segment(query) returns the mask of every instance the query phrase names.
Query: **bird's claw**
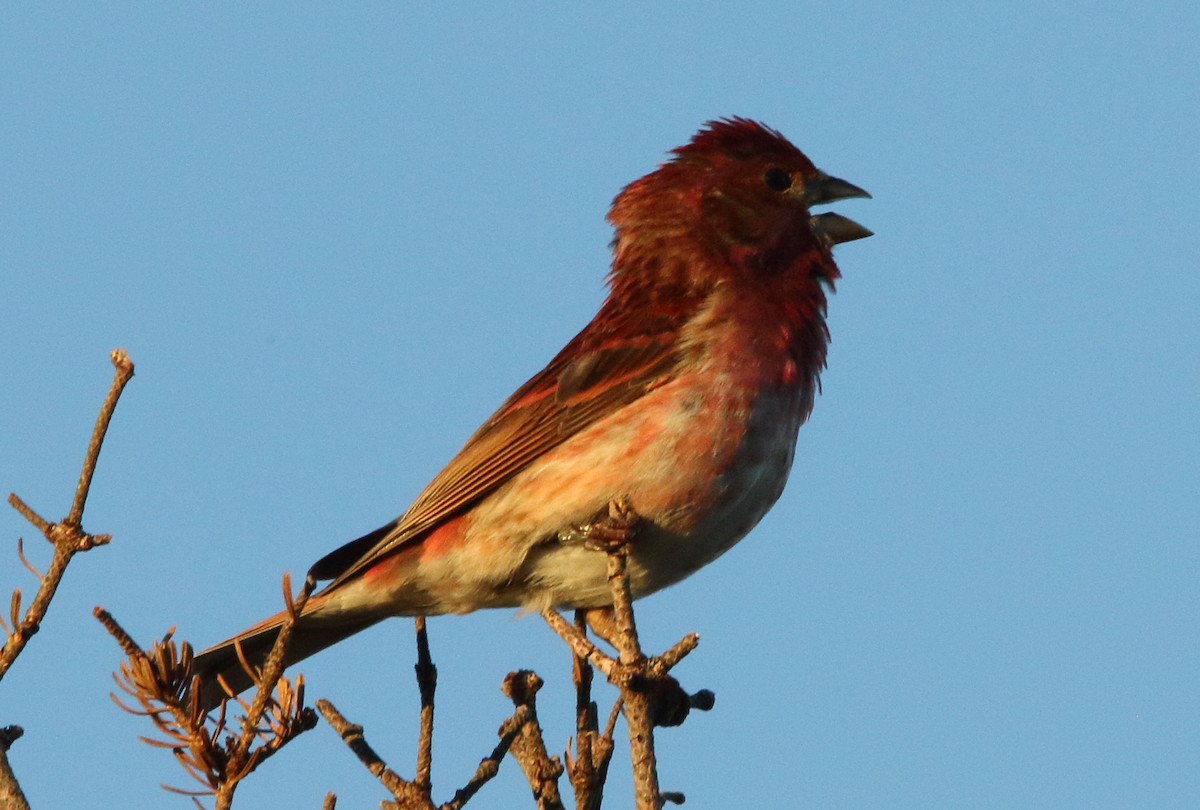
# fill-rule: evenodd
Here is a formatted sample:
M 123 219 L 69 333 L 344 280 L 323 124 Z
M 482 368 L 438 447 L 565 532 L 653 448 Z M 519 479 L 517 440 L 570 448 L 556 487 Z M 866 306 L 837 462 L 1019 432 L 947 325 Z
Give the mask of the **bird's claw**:
M 558 533 L 558 540 L 565 544 L 581 544 L 589 550 L 611 553 L 621 550 L 633 539 L 640 519 L 627 498 L 619 498 L 610 503 L 607 515 L 591 522 L 563 530 Z

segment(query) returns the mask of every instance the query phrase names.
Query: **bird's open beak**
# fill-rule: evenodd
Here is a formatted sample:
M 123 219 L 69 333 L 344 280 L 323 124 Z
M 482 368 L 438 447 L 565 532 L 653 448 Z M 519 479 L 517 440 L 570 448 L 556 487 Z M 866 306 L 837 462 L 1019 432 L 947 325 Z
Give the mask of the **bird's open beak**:
M 832 212 L 810 216 L 810 223 L 813 230 L 830 246 L 872 236 L 873 232 L 853 220 Z
M 839 200 L 851 198 L 871 198 L 870 194 L 863 189 L 842 179 L 821 173 L 804 182 L 803 200 L 806 206 L 810 207 Z
M 814 177 L 805 181 L 803 196 L 805 205 L 809 207 L 850 198 L 872 198 L 866 190 L 844 180 L 821 173 Z M 814 231 L 830 246 L 871 236 L 873 232 L 849 218 L 831 212 L 814 215 L 809 220 Z

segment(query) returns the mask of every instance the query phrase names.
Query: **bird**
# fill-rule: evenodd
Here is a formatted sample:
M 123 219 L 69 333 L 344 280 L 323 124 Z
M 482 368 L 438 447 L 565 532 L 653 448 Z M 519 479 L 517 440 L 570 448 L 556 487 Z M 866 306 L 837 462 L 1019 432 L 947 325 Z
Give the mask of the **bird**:
M 309 578 L 327 583 L 306 601 L 284 660 L 295 663 L 389 617 L 461 614 L 485 608 L 602 608 L 612 603 L 605 558 L 586 538 L 617 501 L 628 505 L 639 521 L 626 553 L 631 593 L 637 599 L 679 582 L 723 554 L 754 528 L 781 495 L 793 464 L 798 432 L 812 411 L 829 345 L 827 300 L 841 274 L 830 253 L 834 245 L 870 236 L 873 232 L 839 213 L 812 213 L 812 207 L 848 198 L 870 198 L 866 190 L 820 170 L 777 130 L 745 117 L 712 119 L 663 163 L 616 194 L 607 217 L 614 231 L 606 297 L 594 318 L 540 371 L 520 387 L 488 418 L 398 518 L 326 554 L 309 569 Z M 204 700 L 212 708 L 227 696 L 218 675 L 234 694 L 252 685 L 236 647 L 253 667 L 262 664 L 288 614 L 283 611 L 194 656 L 193 669 L 208 686 Z

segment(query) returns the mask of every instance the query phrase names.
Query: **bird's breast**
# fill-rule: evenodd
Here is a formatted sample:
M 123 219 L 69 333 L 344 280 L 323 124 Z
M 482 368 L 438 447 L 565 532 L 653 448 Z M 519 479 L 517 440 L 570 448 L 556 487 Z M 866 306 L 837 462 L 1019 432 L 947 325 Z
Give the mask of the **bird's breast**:
M 632 544 L 629 570 L 635 595 L 642 596 L 679 581 L 728 550 L 760 521 L 782 492 L 792 465 L 798 429 L 811 407 L 811 392 L 803 385 L 764 380 L 763 368 L 743 357 L 744 362 L 718 364 L 705 360 L 683 370 L 670 382 L 572 438 L 511 481 L 502 498 L 490 499 L 487 507 L 490 538 L 519 539 L 527 554 L 512 580 L 534 584 L 535 602 L 581 607 L 604 604 L 609 597 L 603 555 L 582 546 L 554 540 L 604 514 L 613 499 L 626 498 L 642 521 Z
M 444 583 L 441 609 L 458 611 L 512 604 L 575 606 L 605 605 L 610 598 L 604 555 L 569 540 L 579 529 L 607 514 L 610 502 L 625 498 L 642 521 L 631 546 L 630 573 L 635 595 L 642 596 L 679 581 L 732 547 L 761 520 L 783 491 L 792 463 L 798 429 L 812 406 L 814 375 L 791 371 L 792 357 L 771 324 L 749 324 L 736 312 L 715 305 L 695 318 L 685 333 L 680 362 L 669 380 L 583 429 L 534 461 L 470 510 L 451 549 L 422 558 L 420 579 Z

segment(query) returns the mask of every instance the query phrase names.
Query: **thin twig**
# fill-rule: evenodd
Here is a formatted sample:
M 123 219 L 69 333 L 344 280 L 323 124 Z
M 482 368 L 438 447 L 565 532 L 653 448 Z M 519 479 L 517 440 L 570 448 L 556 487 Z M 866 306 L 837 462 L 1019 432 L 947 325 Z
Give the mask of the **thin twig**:
M 640 810 L 658 810 L 662 805 L 657 773 L 653 716 L 649 693 L 643 689 L 633 689 L 623 685 L 624 713 L 629 736 L 636 806 Z M 619 659 L 625 665 L 635 665 L 645 661 L 638 639 L 634 622 L 627 569 L 628 546 L 620 546 L 610 551 L 607 558 L 609 582 L 612 587 L 614 612 L 618 630 L 617 639 Z
M 361 726 L 349 722 L 329 700 L 317 700 L 316 707 L 355 755 L 392 795 L 395 801 L 382 802 L 381 807 L 402 810 L 460 810 L 489 781 L 497 775 L 501 761 L 510 751 L 516 756 L 519 747 L 524 755 L 540 746 L 541 760 L 535 776 L 529 776 L 537 795 L 540 791 L 554 800 L 538 805 L 545 810 L 564 810 L 557 798 L 556 780 L 562 769 L 558 761 L 548 757 L 537 726 L 533 695 L 541 682 L 533 673 L 513 673 L 506 678 L 505 689 L 517 708 L 498 730 L 499 741 L 490 754 L 483 758 L 469 781 L 447 802 L 438 807 L 432 802 L 430 781 L 433 704 L 437 673 L 430 654 L 426 622 L 421 616 L 415 622 L 418 651 L 416 670 L 422 705 L 417 774 L 413 780 L 406 780 L 392 770 L 367 742 Z M 533 681 L 518 680 L 518 675 L 529 675 Z M 543 784 L 549 779 L 549 789 Z
M 482 760 L 475 773 L 465 786 L 456 792 L 455 796 L 449 801 L 440 806 L 439 810 L 460 810 L 484 785 L 498 774 L 500 762 L 519 738 L 523 730 L 530 725 L 530 712 L 523 706 L 518 708 L 501 726 L 498 733 L 500 740 L 489 755 Z M 539 809 L 552 807 L 562 810 L 562 805 L 544 805 L 539 803 Z
M 52 524 L 40 516 L 19 497 L 14 493 L 10 493 L 8 497 L 8 501 L 11 506 L 28 521 L 36 527 L 43 535 L 48 537 Z
M 643 658 L 634 618 L 627 568 L 628 554 L 628 546 L 622 545 L 610 551 L 607 556 L 607 573 L 613 597 L 613 613 L 616 624 L 617 635 L 615 640 L 621 662 L 627 664 L 636 663 Z
M 40 581 L 44 579 L 43 574 L 29 561 L 24 552 L 23 543 L 23 539 L 18 537 L 17 546 L 17 551 L 20 560 L 26 568 L 34 577 Z
M 603 738 L 611 745 L 613 740 L 617 721 L 620 716 L 624 706 L 624 697 L 619 695 L 615 701 L 610 711 L 603 734 Z
M 595 730 L 596 722 L 596 705 L 591 696 L 591 691 L 594 675 L 593 670 L 585 658 L 576 654 L 572 656 L 572 679 L 576 689 L 576 731 Z M 581 635 L 586 634 L 586 611 L 582 609 L 576 609 L 574 619 L 574 625 L 577 632 Z
M 241 731 L 229 752 L 226 774 L 229 778 L 216 790 L 216 809 L 222 810 L 231 804 L 233 794 L 241 780 L 277 749 L 268 745 L 251 752 L 252 745 L 261 735 L 260 723 L 269 706 L 273 704 L 275 690 L 281 681 L 287 647 L 306 603 L 317 586 L 313 577 L 307 577 L 298 597 L 293 600 L 289 575 L 284 573 L 282 583 L 287 617 L 261 670 L 254 672 L 243 659 L 243 664 L 254 680 L 256 691 L 253 699 L 241 720 Z M 302 692 L 293 698 L 295 704 L 282 706 L 282 718 L 290 718 L 293 707 L 298 708 L 302 703 Z M 281 695 L 281 703 L 287 704 L 291 693 L 289 689 Z M 297 690 L 303 690 L 303 679 L 297 678 Z M 287 740 L 287 729 L 279 729 L 285 733 L 277 739 Z
M 577 807 L 592 808 L 591 795 L 579 796 L 588 791 L 598 776 L 590 771 L 586 757 L 596 762 L 596 746 L 607 746 L 609 754 L 618 711 L 625 716 L 630 742 L 637 810 L 658 810 L 665 801 L 682 801 L 682 794 L 659 791 L 654 740 L 655 725 L 679 725 L 693 708 L 710 709 L 715 698 L 706 690 L 688 696 L 668 671 L 697 646 L 698 636 L 692 632 L 660 656 L 647 657 L 641 649 L 634 617 L 628 569 L 629 547 L 637 531 L 639 519 L 629 503 L 619 500 L 610 504 L 608 518 L 586 526 L 580 531 L 593 546 L 607 552 L 607 571 L 612 597 L 612 619 L 591 626 L 617 648 L 617 658 L 606 655 L 587 639 L 582 615 L 577 612 L 577 626 L 570 625 L 554 608 L 546 608 L 541 613 L 552 629 L 567 642 L 576 657 L 574 664 L 577 692 L 577 756 L 570 762 L 572 781 L 576 785 Z M 595 720 L 588 717 L 590 674 L 582 673 L 588 664 L 596 667 L 622 692 L 611 713 L 603 736 L 595 735 Z M 602 620 L 606 610 L 587 617 Z
M 118 400 L 125 386 L 134 375 L 134 366 L 124 349 L 115 349 L 109 355 L 115 369 L 114 381 L 103 403 L 91 437 L 70 511 L 64 522 L 76 528 L 80 525 L 100 450 Z
M 434 810 L 434 805 L 415 783 L 405 780 L 389 768 L 383 760 L 366 741 L 362 726 L 350 723 L 329 700 L 321 699 L 315 703 L 317 709 L 335 731 L 363 764 L 404 807 L 419 808 L 423 810 Z
M 133 707 L 114 695 L 113 700 L 126 711 L 149 718 L 164 739 L 141 738 L 149 744 L 170 749 L 181 767 L 206 788 L 200 791 L 163 786 L 169 791 L 190 796 L 214 795 L 217 808 L 229 808 L 238 783 L 298 735 L 314 727 L 317 714 L 304 706 L 303 677 L 297 676 L 294 684 L 281 675 L 283 659 L 281 650 L 274 649 L 262 671 L 246 671 L 261 688 L 254 701 L 257 705 L 264 689 L 267 696 L 260 709 L 238 700 L 246 715 L 237 719 L 241 727 L 236 735 L 229 728 L 227 712 L 229 701 L 222 701 L 214 719 L 201 700 L 201 679 L 193 673 L 193 651 L 188 643 L 176 644 L 170 631 L 146 653 L 106 610 L 95 608 L 95 615 L 121 646 L 127 657 L 115 679 L 120 689 L 137 703 Z M 313 583 L 307 582 L 299 600 L 292 602 L 286 574 L 284 580 L 287 617 L 281 629 L 281 646 L 286 644 Z
M 428 797 L 431 793 L 432 742 L 434 715 L 434 703 L 437 680 L 437 670 L 431 659 L 425 616 L 418 616 L 415 620 L 418 659 L 415 668 L 420 697 L 420 707 L 419 734 L 415 781 L 418 786 Z
M 572 655 L 572 677 L 576 690 L 576 728 L 574 757 L 567 750 L 567 766 L 574 793 L 577 810 L 598 810 L 603 800 L 603 792 L 613 748 L 612 736 L 621 703 L 619 696 L 609 719 L 609 724 L 603 737 L 599 732 L 597 706 L 591 694 L 594 673 L 586 658 Z M 577 609 L 575 613 L 574 628 L 581 635 L 585 635 L 587 628 L 587 610 Z
M 563 810 L 562 800 L 557 781 L 564 771 L 561 761 L 556 757 L 551 757 L 545 744 L 536 711 L 536 695 L 544 683 L 534 671 L 520 670 L 506 675 L 501 688 L 503 693 L 511 699 L 519 714 L 524 713 L 524 721 L 518 729 L 519 733 L 512 744 L 511 753 L 521 768 L 532 791 L 538 810 Z
M 540 614 L 547 623 L 568 645 L 575 655 L 585 659 L 609 678 L 617 677 L 617 662 L 594 645 L 582 632 L 577 629 L 552 607 L 541 609 Z
M 657 657 L 662 666 L 667 670 L 671 669 L 696 648 L 699 642 L 699 635 L 693 632 L 687 634 L 678 642 L 661 655 Z
M 80 526 L 100 450 L 120 394 L 133 375 L 134 366 L 123 349 L 113 350 L 110 357 L 115 368 L 114 379 L 102 405 L 89 442 L 72 504 L 66 518 L 58 525 L 46 520 L 14 493 L 8 495 L 8 502 L 53 544 L 54 550 L 51 562 L 44 576 L 40 577 L 39 587 L 22 619 L 18 620 L 20 592 L 13 592 L 13 623 L 0 655 L 0 681 L 4 677 L 29 640 L 39 629 L 69 563 L 75 554 L 106 543 L 111 539 L 111 535 L 88 535 Z M 23 548 L 18 548 L 21 558 L 31 570 L 37 571 L 24 559 Z

